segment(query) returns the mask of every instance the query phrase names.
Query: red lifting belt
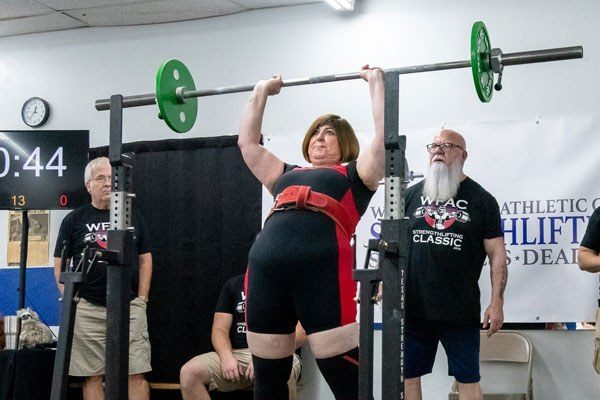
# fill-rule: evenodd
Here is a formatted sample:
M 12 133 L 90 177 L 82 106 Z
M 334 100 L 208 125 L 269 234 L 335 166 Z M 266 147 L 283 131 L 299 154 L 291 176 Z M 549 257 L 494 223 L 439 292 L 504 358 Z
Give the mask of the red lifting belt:
M 274 204 L 269 215 L 276 211 L 291 209 L 304 209 L 317 212 L 321 212 L 331 218 L 346 234 L 350 238 L 354 231 L 359 220 L 353 221 L 341 204 L 333 198 L 323 193 L 315 192 L 308 186 L 293 185 L 288 187 L 277 196 Z

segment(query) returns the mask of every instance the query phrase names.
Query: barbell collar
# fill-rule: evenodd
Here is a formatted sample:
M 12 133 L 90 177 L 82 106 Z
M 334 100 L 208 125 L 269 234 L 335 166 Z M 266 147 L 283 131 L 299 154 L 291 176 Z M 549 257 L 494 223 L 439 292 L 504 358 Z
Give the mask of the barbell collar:
M 498 74 L 502 72 L 503 66 L 503 55 L 501 49 L 497 48 L 495 48 L 491 50 L 490 64 L 493 72 Z
M 517 65 L 544 62 L 583 58 L 583 50 L 582 46 L 567 47 L 502 54 L 502 60 L 503 66 Z M 406 74 L 428 72 L 471 67 L 471 61 L 455 61 L 449 62 L 403 67 L 391 69 L 385 69 L 384 72 L 389 73 Z M 360 73 L 355 72 L 345 74 L 327 75 L 283 81 L 282 87 L 296 86 L 360 79 Z M 182 98 L 204 97 L 218 95 L 253 91 L 255 84 L 249 85 L 231 86 L 205 90 L 181 91 Z M 156 97 L 154 93 L 123 97 L 122 108 L 128 108 L 156 104 Z M 95 108 L 99 111 L 110 110 L 110 99 L 101 99 L 95 101 Z
M 186 98 L 187 89 L 185 86 L 181 86 L 176 88 L 176 92 L 175 94 L 177 101 L 181 104 L 185 103 Z

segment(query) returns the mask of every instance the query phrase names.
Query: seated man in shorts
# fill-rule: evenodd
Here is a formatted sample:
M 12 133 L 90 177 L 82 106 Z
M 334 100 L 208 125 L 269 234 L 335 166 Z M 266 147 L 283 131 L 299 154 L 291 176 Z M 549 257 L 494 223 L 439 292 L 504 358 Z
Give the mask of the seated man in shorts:
M 244 275 L 239 275 L 227 281 L 221 291 L 215 311 L 211 335 L 211 339 L 215 352 L 206 353 L 193 358 L 182 367 L 180 373 L 181 392 L 184 400 L 210 400 L 209 391 L 217 391 L 226 392 L 253 388 L 254 375 L 251 355 L 246 339 Z M 298 355 L 294 354 L 292 371 L 288 383 L 290 399 L 295 399 L 297 391 L 296 385 L 301 373 L 301 361 Z M 296 349 L 306 343 L 306 335 L 299 323 L 296 328 Z

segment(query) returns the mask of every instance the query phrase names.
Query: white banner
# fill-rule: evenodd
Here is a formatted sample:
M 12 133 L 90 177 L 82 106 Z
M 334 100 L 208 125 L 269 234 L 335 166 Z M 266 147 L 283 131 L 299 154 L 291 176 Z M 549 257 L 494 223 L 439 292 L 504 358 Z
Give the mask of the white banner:
M 600 206 L 600 192 L 597 166 L 600 153 L 599 129 L 600 115 L 550 119 L 538 118 L 526 121 L 509 121 L 457 124 L 445 127 L 456 130 L 465 136 L 469 154 L 465 166 L 465 173 L 494 195 L 499 203 L 508 255 L 509 278 L 505 294 L 505 322 L 573 322 L 592 321 L 597 307 L 598 276 L 579 270 L 577 263 L 577 250 L 593 210 Z M 406 156 L 411 170 L 426 174 L 428 166 L 426 147 L 441 126 L 425 126 L 407 129 L 399 133 L 407 136 Z M 384 189 L 380 187 L 357 228 L 357 266 L 363 265 L 366 252 L 365 245 L 368 239 L 378 238 L 383 210 Z M 270 150 L 287 163 L 306 165 L 301 154 L 301 136 L 267 137 L 265 143 Z M 489 267 L 485 265 L 480 280 L 482 309 L 488 306 L 490 295 Z M 263 216 L 266 216 L 273 200 L 268 192 L 263 191 Z M 357 132 L 363 150 L 370 139 L 371 133 Z

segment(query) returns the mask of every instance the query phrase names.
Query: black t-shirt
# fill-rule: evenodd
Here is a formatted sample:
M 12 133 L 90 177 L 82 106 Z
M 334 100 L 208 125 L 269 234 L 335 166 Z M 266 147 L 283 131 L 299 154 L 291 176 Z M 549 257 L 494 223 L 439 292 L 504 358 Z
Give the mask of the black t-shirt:
M 484 240 L 503 236 L 500 219 L 500 212 L 496 199 L 472 179 L 466 178 L 461 184 L 455 197 L 442 204 L 432 203 L 422 194 L 423 181 L 408 189 L 406 196 L 406 216 L 410 219 L 409 228 L 409 256 L 407 278 L 407 300 L 406 307 L 407 319 L 417 319 L 466 325 L 478 325 L 480 321 L 480 294 L 478 282 L 486 256 Z
M 589 220 L 585 234 L 583 239 L 580 246 L 582 246 L 600 253 L 600 208 L 597 208 L 593 213 Z
M 87 204 L 71 212 L 63 219 L 57 239 L 54 256 L 60 258 L 64 240 L 66 243 L 66 250 L 65 255 L 73 260 L 73 266 L 77 266 L 82 256 L 82 252 L 85 247 L 85 239 L 93 242 L 92 247 L 107 249 L 107 232 L 110 228 L 110 210 L 99 210 L 91 204 Z M 79 292 L 80 297 L 84 298 L 94 304 L 104 306 L 106 305 L 106 283 L 107 275 L 106 268 L 97 263 L 88 272 L 86 281 L 82 285 Z M 134 212 L 135 242 L 137 249 L 137 254 L 144 254 L 151 251 L 150 237 L 143 218 L 138 211 Z M 133 275 L 132 281 L 137 282 L 137 274 Z M 131 299 L 135 298 L 136 294 L 132 289 Z M 135 260 L 134 271 L 137 271 L 137 260 Z
M 245 304 L 246 296 L 244 290 L 244 275 L 239 275 L 227 281 L 224 285 L 220 293 L 215 312 L 232 314 L 233 318 L 229 334 L 231 343 L 233 349 L 243 349 L 248 347 L 246 336 L 247 332 L 245 314 Z
M 580 245 L 596 252 L 600 254 L 600 208 L 597 208 L 593 213 L 589 220 L 585 234 Z M 600 287 L 599 291 L 598 304 L 600 308 Z

